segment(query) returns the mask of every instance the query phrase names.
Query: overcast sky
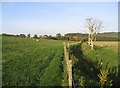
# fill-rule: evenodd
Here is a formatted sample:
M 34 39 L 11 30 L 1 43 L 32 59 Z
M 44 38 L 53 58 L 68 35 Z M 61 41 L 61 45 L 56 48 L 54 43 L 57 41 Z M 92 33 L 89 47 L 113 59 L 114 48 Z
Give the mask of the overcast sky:
M 43 34 L 54 35 L 57 33 L 65 34 L 66 33 L 75 32 L 73 33 L 80 32 L 85 33 L 87 29 L 85 27 L 85 19 L 88 18 L 94 18 L 102 21 L 104 26 L 104 28 L 100 31 L 103 32 L 113 32 L 118 31 L 118 3 L 116 2 L 74 2 L 75 3 L 71 2 L 3 2 L 2 5 L 2 32 L 5 33 L 18 34 L 22 33 L 29 34 L 39 34 L 39 35 Z

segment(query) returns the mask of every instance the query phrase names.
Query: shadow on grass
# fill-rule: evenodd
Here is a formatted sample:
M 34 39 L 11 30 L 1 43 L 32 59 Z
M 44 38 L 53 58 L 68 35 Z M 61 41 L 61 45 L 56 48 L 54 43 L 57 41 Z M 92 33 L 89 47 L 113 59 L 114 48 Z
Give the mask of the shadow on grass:
M 100 70 L 102 67 L 100 63 L 102 62 L 102 60 L 100 61 L 93 62 L 84 56 L 82 51 L 81 48 L 82 42 L 81 44 L 73 46 L 70 48 L 70 54 L 74 56 L 77 60 L 77 64 L 76 62 L 73 66 L 73 75 L 74 83 L 74 87 L 80 87 L 78 86 L 83 85 L 89 88 L 91 87 L 89 86 L 100 86 L 99 81 L 98 75 L 100 72 Z M 112 81 L 114 88 L 116 87 L 114 86 L 119 86 L 120 84 L 118 83 L 120 79 L 118 79 L 117 68 L 118 67 L 111 67 L 113 68 L 109 69 L 109 76 L 108 74 L 109 79 L 112 79 L 113 83 Z M 81 75 L 83 78 L 84 76 L 85 82 L 82 82 L 82 85 L 80 79 Z M 106 69 L 108 69 L 108 65 L 109 63 L 106 64 Z M 106 86 L 104 86 L 108 88 L 110 87 Z M 84 81 L 83 79 L 82 81 Z

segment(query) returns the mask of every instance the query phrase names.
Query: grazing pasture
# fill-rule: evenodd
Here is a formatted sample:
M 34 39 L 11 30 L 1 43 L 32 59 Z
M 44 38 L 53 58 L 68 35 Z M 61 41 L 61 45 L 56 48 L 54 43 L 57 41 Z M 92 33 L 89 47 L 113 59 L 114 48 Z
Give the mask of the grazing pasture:
M 72 64 L 72 68 L 73 86 L 85 86 L 89 88 L 91 86 L 100 86 L 98 74 L 100 74 L 100 70 L 103 69 L 107 70 L 109 74 L 108 75 L 108 79 L 106 83 L 106 86 L 114 85 L 113 86 L 117 85 L 118 79 L 118 42 L 106 41 L 97 41 L 95 44 L 95 49 L 93 50 L 92 51 L 86 42 L 82 42 L 66 41 L 55 40 L 41 39 L 36 39 L 24 38 L 9 36 L 2 36 L 2 68 L 3 66 L 2 73 L 2 82 L 3 86 L 59 86 L 68 85 L 68 77 L 66 76 L 66 72 L 67 68 L 65 67 L 65 63 L 63 59 L 64 57 L 64 52 L 63 45 L 65 41 L 66 45 L 68 42 L 69 48 L 68 46 L 67 51 L 69 54 L 69 59 L 71 59 L 73 63 Z
M 118 52 L 118 42 L 116 41 L 98 41 L 94 44 L 98 46 L 108 47 L 108 49 L 110 49 L 116 52 Z
M 2 85 L 5 86 L 39 86 L 43 85 L 48 86 L 56 86 L 54 85 L 60 86 L 62 85 L 63 73 L 63 67 L 62 63 L 63 59 L 63 42 L 61 41 L 49 40 L 45 39 L 41 39 L 36 41 L 35 39 L 23 38 L 6 36 L 2 36 L 2 68 L 3 66 L 2 75 Z

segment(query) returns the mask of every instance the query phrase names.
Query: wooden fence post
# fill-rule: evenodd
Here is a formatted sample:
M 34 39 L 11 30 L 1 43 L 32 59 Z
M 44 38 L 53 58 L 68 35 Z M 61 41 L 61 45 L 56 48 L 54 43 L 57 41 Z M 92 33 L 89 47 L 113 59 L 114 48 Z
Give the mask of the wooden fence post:
M 69 87 L 72 88 L 72 60 L 69 60 Z
M 67 44 L 64 43 L 64 57 L 67 67 L 66 65 L 67 69 L 68 79 L 69 84 L 68 82 L 70 88 L 72 88 L 72 60 L 69 60 L 69 54 L 67 50 L 68 47 L 69 49 L 70 44 L 69 43 Z

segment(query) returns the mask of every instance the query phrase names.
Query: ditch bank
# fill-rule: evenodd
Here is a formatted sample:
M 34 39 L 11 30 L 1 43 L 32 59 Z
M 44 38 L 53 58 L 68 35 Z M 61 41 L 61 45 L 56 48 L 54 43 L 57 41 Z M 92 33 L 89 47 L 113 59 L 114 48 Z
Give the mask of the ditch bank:
M 83 45 L 88 43 L 78 42 L 80 43 L 73 43 L 69 44 L 69 43 L 66 44 L 64 43 L 64 70 L 66 69 L 67 70 L 63 72 L 65 73 L 64 76 L 65 76 L 64 79 L 68 81 L 65 82 L 68 82 L 68 86 L 74 88 L 82 86 L 82 87 L 84 86 L 85 88 L 89 88 L 93 86 L 101 86 L 100 82 L 99 84 L 100 78 L 99 80 L 98 74 L 100 74 L 100 69 L 102 69 L 102 64 L 101 66 L 102 60 L 98 60 L 94 61 L 90 60 L 89 58 L 84 55 L 83 47 L 84 48 L 89 50 L 90 48 L 89 49 L 88 45 L 84 46 L 86 45 Z M 112 72 L 111 72 L 108 70 L 109 73 L 107 82 L 106 83 L 105 87 L 112 86 L 117 86 L 119 85 L 115 82 L 119 81 L 117 80 L 117 76 Z M 111 79 L 113 80 L 110 80 Z

